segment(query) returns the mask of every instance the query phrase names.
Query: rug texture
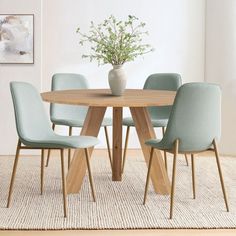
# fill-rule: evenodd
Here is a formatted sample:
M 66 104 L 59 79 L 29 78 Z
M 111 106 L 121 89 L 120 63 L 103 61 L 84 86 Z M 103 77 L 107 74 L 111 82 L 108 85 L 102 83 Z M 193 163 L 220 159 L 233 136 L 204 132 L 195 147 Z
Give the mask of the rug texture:
M 195 161 L 196 173 L 196 199 L 192 200 L 191 168 L 186 166 L 183 156 L 179 156 L 177 164 L 176 194 L 174 208 L 174 218 L 169 220 L 169 196 L 157 195 L 150 185 L 146 206 L 142 205 L 147 169 L 141 153 L 139 157 L 128 157 L 122 182 L 111 182 L 111 172 L 108 157 L 104 156 L 92 157 L 91 162 L 96 192 L 97 202 L 93 203 L 89 186 L 88 175 L 84 179 L 82 189 L 79 194 L 68 195 L 68 217 L 64 220 L 63 213 L 63 206 L 61 186 L 60 159 L 55 157 L 51 158 L 49 167 L 45 169 L 45 181 L 44 194 L 40 196 L 40 157 L 21 157 L 19 161 L 14 189 L 10 208 L 6 208 L 7 198 L 14 157 L 0 157 L 0 229 L 24 230 L 93 229 L 131 229 L 194 228 L 198 229 L 219 228 L 236 228 L 236 158 L 225 157 L 221 159 L 222 166 L 229 203 L 230 212 L 226 212 L 215 160 L 213 157 L 196 157 Z M 169 174 L 172 164 L 172 156 L 168 157 Z

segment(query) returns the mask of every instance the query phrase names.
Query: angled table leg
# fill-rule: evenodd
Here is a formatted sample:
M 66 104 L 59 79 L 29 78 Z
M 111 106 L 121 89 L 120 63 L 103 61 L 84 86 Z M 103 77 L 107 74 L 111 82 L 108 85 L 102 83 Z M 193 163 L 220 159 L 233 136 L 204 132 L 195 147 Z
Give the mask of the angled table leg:
M 115 181 L 121 181 L 122 179 L 121 169 L 122 159 L 122 110 L 123 112 L 122 107 L 114 107 L 113 110 L 113 151 L 113 157 L 112 176 L 112 180 Z
M 70 165 L 69 171 L 68 171 L 66 180 L 67 184 L 67 190 L 68 194 L 73 193 L 77 193 L 79 192 L 87 169 L 86 164 L 86 159 L 84 156 L 84 150 L 82 149 L 76 149 L 74 153 L 72 161 Z M 107 107 L 89 107 L 85 121 L 83 127 L 81 131 L 81 135 L 88 135 L 97 137 L 100 128 L 105 114 L 106 108 Z M 89 150 L 90 156 L 94 148 L 90 148 Z
M 151 148 L 146 145 L 145 146 L 145 141 L 149 139 L 156 138 L 153 126 L 152 125 L 149 114 L 146 108 L 144 107 L 130 107 L 131 114 L 135 124 L 136 129 L 142 149 L 147 165 L 148 165 L 149 161 Z M 165 167 L 162 156 L 160 151 L 156 149 L 154 149 L 153 157 L 153 161 L 152 165 L 151 174 L 152 183 L 156 193 L 163 194 L 169 194 L 170 192 L 170 183 Z

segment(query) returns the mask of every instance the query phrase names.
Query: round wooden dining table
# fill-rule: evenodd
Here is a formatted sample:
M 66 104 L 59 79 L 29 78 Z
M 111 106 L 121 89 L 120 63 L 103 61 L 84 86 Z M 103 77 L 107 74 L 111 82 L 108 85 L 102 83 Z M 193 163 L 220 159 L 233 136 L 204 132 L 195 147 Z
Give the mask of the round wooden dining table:
M 155 132 L 151 122 L 147 107 L 154 106 L 163 106 L 172 105 L 175 97 L 176 92 L 171 91 L 155 90 L 131 89 L 127 89 L 122 96 L 112 96 L 110 89 L 87 89 L 83 90 L 65 90 L 46 92 L 41 94 L 43 100 L 47 102 L 54 103 L 85 106 L 89 107 L 83 127 L 81 131 L 81 135 L 97 136 L 106 111 L 107 107 L 113 107 L 113 127 L 112 172 L 112 181 L 122 181 L 122 175 L 121 167 L 122 161 L 122 119 L 123 107 L 129 107 L 135 126 L 141 146 L 145 160 L 148 166 L 151 148 L 145 144 L 145 140 L 156 138 Z M 78 193 L 80 190 L 86 170 L 86 161 L 84 157 L 84 152 L 80 149 L 76 149 L 69 169 L 67 175 L 67 193 Z M 155 192 L 161 194 L 170 194 L 170 183 L 160 150 L 154 149 L 153 163 L 151 171 L 151 178 Z M 94 148 L 89 148 L 90 157 Z

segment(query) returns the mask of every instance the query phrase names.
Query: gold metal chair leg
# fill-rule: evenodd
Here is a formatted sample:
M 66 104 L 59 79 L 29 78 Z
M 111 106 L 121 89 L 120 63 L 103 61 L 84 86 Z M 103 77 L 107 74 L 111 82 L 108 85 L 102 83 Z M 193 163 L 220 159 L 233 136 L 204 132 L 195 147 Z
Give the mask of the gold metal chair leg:
M 149 185 L 150 178 L 151 168 L 153 157 L 154 148 L 152 146 L 151 150 L 149 164 L 147 175 L 145 189 L 144 196 L 143 205 L 145 205 L 147 196 L 147 193 Z
M 164 152 L 164 159 L 166 171 L 168 171 L 168 167 L 167 158 L 167 154 L 165 150 Z M 164 138 L 165 128 L 166 127 L 162 127 L 162 134 Z
M 16 152 L 15 159 L 14 163 L 13 170 L 11 178 L 10 186 L 9 191 L 7 204 L 7 208 L 9 208 L 12 194 L 13 187 L 16 173 L 17 166 L 20 152 L 21 142 L 19 139 L 18 142 Z
M 171 193 L 170 208 L 170 218 L 171 220 L 173 215 L 174 199 L 175 187 L 175 183 L 176 167 L 176 162 L 178 151 L 179 144 L 179 140 L 178 139 L 175 141 L 174 154 L 173 164 L 172 177 Z
M 41 196 L 43 194 L 43 190 L 44 180 L 44 149 L 42 149 L 41 152 Z
M 187 154 L 183 154 L 185 155 L 185 160 L 188 167 L 189 165 Z
M 45 167 L 48 167 L 49 163 L 50 156 L 51 152 L 51 149 L 48 149 L 48 153 Z M 55 125 L 54 122 L 52 125 L 52 129 L 55 130 Z
M 61 154 L 61 167 L 62 181 L 62 185 L 63 199 L 64 213 L 64 217 L 67 217 L 67 203 L 66 196 L 67 198 L 66 186 L 65 175 L 64 160 L 64 150 L 62 149 L 60 150 Z
M 110 146 L 109 139 L 108 135 L 107 126 L 104 126 L 104 128 L 106 140 L 108 153 L 109 158 L 111 167 L 112 169 L 112 158 Z
M 196 197 L 195 184 L 195 171 L 194 158 L 194 154 L 191 154 L 191 159 L 192 173 L 192 181 L 193 195 L 193 199 L 197 198 Z
M 68 169 L 69 169 L 71 161 L 71 149 L 68 149 Z M 69 126 L 69 136 L 73 135 L 72 134 L 72 128 L 73 127 Z
M 221 164 L 220 163 L 218 149 L 217 144 L 215 139 L 213 142 L 214 150 L 216 158 L 217 165 L 220 179 L 222 190 L 223 194 L 226 207 L 227 212 L 229 212 L 229 208 L 228 204 L 227 197 L 224 184 L 223 176 L 221 168 Z
M 130 126 L 127 126 L 126 136 L 125 141 L 124 151 L 123 154 L 122 168 L 122 172 L 123 174 L 124 170 L 126 159 L 126 155 L 127 151 L 128 143 L 129 136 Z
M 89 156 L 88 150 L 89 149 L 85 148 L 85 152 L 87 165 L 89 177 L 89 180 L 92 192 L 93 201 L 96 202 L 96 200 L 93 181 L 90 165 Z

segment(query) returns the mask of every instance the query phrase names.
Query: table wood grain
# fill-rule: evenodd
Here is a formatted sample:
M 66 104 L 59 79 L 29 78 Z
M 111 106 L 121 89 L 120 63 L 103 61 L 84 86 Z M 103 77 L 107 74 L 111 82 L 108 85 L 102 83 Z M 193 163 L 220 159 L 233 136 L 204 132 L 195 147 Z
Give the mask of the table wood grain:
M 155 90 L 131 89 L 127 89 L 122 96 L 112 96 L 110 90 L 106 89 L 84 89 L 82 90 L 65 90 L 48 92 L 42 93 L 43 100 L 48 102 L 55 103 L 75 105 L 93 106 L 102 107 L 137 107 L 160 106 L 164 106 L 168 105 L 173 104 L 174 99 L 176 92 L 171 91 Z

